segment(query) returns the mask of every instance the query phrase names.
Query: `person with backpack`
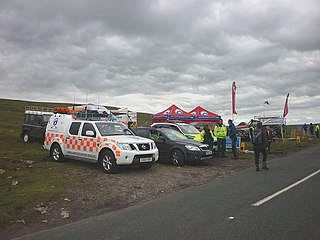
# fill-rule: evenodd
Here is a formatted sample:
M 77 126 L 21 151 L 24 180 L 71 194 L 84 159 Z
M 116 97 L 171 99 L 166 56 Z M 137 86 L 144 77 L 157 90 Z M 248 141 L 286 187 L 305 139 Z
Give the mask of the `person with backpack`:
M 268 141 L 266 129 L 263 127 L 261 122 L 258 122 L 256 127 L 253 132 L 252 141 L 255 158 L 256 171 L 260 171 L 259 162 L 260 153 L 262 153 L 263 157 L 263 160 L 262 169 L 267 170 L 269 170 L 266 163 L 267 157 L 267 153 Z

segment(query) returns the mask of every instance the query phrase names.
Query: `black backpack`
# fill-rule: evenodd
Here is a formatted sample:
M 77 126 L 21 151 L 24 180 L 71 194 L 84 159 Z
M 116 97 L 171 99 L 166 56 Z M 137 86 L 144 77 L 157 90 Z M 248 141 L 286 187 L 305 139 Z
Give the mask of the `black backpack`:
M 253 132 L 252 141 L 251 143 L 256 146 L 262 145 L 263 144 L 262 131 L 261 129 L 255 129 Z

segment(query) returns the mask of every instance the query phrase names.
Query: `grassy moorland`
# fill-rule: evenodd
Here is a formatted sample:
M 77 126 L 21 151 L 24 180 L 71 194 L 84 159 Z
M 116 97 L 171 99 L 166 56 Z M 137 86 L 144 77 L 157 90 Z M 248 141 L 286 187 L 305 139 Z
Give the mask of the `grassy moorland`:
M 26 144 L 20 138 L 21 129 L 24 117 L 24 112 L 25 106 L 42 106 L 46 107 L 65 106 L 70 106 L 70 104 L 48 103 L 44 103 L 21 101 L 0 99 L 0 107 L 1 111 L 0 118 L 0 169 L 6 171 L 0 175 L 0 191 L 1 195 L 0 202 L 0 227 L 7 224 L 11 221 L 23 218 L 24 212 L 29 206 L 36 206 L 48 200 L 58 198 L 65 190 L 65 183 L 67 180 L 69 188 L 76 187 L 78 183 L 77 179 L 68 177 L 68 169 L 80 167 L 79 165 L 75 166 L 67 163 L 62 165 L 49 161 L 48 152 L 44 150 L 40 144 L 36 142 Z M 138 113 L 139 122 L 143 123 L 150 122 L 151 119 L 150 114 Z M 108 107 L 110 110 L 115 108 Z
M 32 143 L 24 143 L 19 137 L 24 116 L 24 112 L 25 106 L 44 106 L 48 107 L 63 106 L 68 106 L 71 104 L 43 103 L 9 100 L 0 99 L 0 106 L 1 110 L 0 119 L 0 189 L 1 196 L 0 201 L 0 228 L 5 226 L 20 219 L 24 219 L 31 211 L 27 209 L 33 209 L 49 201 L 54 201 L 62 198 L 63 194 L 70 189 L 85 188 L 92 188 L 91 183 L 79 180 L 80 176 L 74 174 L 70 176 L 69 172 L 73 171 L 78 169 L 80 173 L 88 170 L 88 164 L 75 164 L 72 162 L 66 162 L 62 164 L 51 162 L 49 159 L 48 152 L 44 150 L 40 144 L 36 142 Z M 282 152 L 287 152 L 296 150 L 320 142 L 316 139 L 312 138 L 306 138 L 299 142 L 294 140 L 278 141 L 272 144 L 273 151 Z M 150 122 L 151 118 L 150 114 L 138 113 L 138 125 L 146 125 Z M 242 157 L 247 158 L 252 158 L 252 155 L 241 153 Z M 33 211 L 35 215 L 39 213 Z M 247 146 L 249 150 L 251 146 Z

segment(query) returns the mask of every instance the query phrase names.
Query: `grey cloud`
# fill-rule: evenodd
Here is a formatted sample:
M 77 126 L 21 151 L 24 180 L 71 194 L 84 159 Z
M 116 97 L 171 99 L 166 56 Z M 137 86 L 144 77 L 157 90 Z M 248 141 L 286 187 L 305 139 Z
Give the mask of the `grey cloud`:
M 141 111 L 156 112 L 174 103 L 189 110 L 199 104 L 226 117 L 230 117 L 232 80 L 237 82 L 237 109 L 239 113 L 236 119 L 248 119 L 265 111 L 264 100 L 270 100 L 269 113 L 282 114 L 285 95 L 290 92 L 290 107 L 289 114 L 293 121 L 306 121 L 306 117 L 317 118 L 314 112 L 319 112 L 318 99 L 319 95 L 320 59 L 319 34 L 320 3 L 315 0 L 309 0 L 302 2 L 276 1 L 123 1 L 59 1 L 38 0 L 29 2 L 13 1 L 0 1 L 0 69 L 1 97 L 49 101 L 73 101 L 73 94 L 81 102 L 98 100 L 106 105 L 125 106 Z

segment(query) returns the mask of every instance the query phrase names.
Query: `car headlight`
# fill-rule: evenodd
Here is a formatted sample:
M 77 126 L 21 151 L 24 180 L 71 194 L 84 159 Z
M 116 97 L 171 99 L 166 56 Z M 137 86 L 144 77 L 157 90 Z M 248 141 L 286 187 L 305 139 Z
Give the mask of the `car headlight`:
M 154 142 L 152 142 L 151 145 L 151 149 L 156 149 L 156 146 Z
M 194 145 L 185 145 L 185 146 L 188 150 L 195 151 L 200 151 L 200 148 Z
M 123 150 L 132 150 L 129 144 L 127 143 L 117 143 L 118 147 Z

